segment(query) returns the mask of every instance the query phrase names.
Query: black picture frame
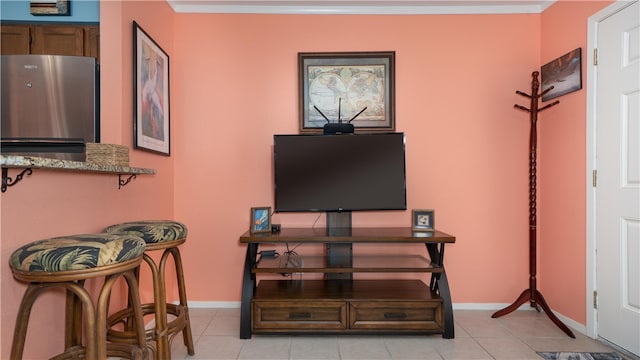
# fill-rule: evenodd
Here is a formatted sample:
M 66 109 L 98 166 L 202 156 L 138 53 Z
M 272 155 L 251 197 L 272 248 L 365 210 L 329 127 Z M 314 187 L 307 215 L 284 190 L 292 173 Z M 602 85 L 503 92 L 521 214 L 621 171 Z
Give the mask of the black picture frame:
M 170 157 L 170 96 L 169 55 L 133 20 L 133 62 L 134 106 L 134 148 L 145 150 L 165 155 Z
M 542 66 L 541 71 L 541 80 L 542 102 L 547 101 L 560 96 L 582 89 L 582 69 L 581 48 L 579 47 L 565 54 Z M 554 88 L 546 92 L 544 92 L 552 86 Z
M 383 52 L 318 52 L 298 54 L 299 75 L 300 119 L 299 129 L 301 133 L 320 133 L 326 123 L 351 123 L 357 132 L 395 132 L 395 51 L 385 51 Z

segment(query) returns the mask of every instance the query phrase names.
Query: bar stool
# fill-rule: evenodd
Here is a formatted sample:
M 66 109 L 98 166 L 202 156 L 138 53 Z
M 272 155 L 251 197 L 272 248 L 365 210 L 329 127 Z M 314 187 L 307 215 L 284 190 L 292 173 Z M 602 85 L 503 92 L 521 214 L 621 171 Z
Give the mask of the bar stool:
M 154 294 L 154 303 L 141 304 L 143 315 L 153 314 L 155 319 L 155 327 L 147 331 L 147 339 L 156 341 L 156 359 L 166 360 L 171 358 L 171 342 L 177 333 L 182 332 L 183 340 L 189 355 L 195 355 L 190 323 L 182 262 L 178 246 L 186 242 L 187 232 L 187 227 L 179 222 L 168 220 L 152 220 L 121 223 L 109 226 L 104 231 L 105 233 L 128 234 L 140 237 L 146 242 L 146 249 L 142 259 L 149 265 L 152 274 Z M 173 257 L 176 271 L 179 297 L 179 304 L 167 303 L 166 297 L 165 274 L 165 266 L 170 254 Z M 116 342 L 132 342 L 130 334 L 123 334 L 112 327 L 131 316 L 131 307 L 110 315 L 108 322 L 108 340 Z M 159 250 L 163 251 L 158 265 L 149 255 L 150 252 Z M 176 316 L 168 322 L 168 315 Z
M 110 356 L 132 359 L 147 359 L 147 352 L 143 316 L 140 309 L 139 290 L 134 270 L 140 266 L 146 243 L 140 238 L 129 235 L 97 234 L 82 234 L 44 239 L 27 244 L 14 251 L 10 258 L 10 265 L 14 278 L 19 281 L 28 283 L 18 311 L 11 351 L 10 360 L 22 360 L 30 314 L 34 303 L 39 295 L 52 288 L 66 288 L 65 331 L 65 351 L 52 359 L 72 359 L 83 358 L 93 360 L 102 360 Z M 124 277 L 128 285 L 129 299 L 134 306 L 132 330 L 131 334 L 135 340 L 132 344 L 108 344 L 106 323 L 110 293 L 115 282 L 120 276 Z M 88 291 L 84 287 L 85 280 L 104 276 L 104 282 L 95 305 Z M 82 345 L 83 325 L 86 345 Z

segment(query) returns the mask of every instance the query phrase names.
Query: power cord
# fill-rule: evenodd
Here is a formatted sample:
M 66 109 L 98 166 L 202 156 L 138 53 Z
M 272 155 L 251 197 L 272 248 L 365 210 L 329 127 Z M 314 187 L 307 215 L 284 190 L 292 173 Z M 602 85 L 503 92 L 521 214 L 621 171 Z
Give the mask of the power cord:
M 316 218 L 311 227 L 312 229 L 315 228 L 316 223 L 317 223 L 321 216 L 320 213 Z
M 285 243 L 287 249 L 284 253 L 284 255 L 292 256 L 294 255 L 298 255 L 296 251 L 295 253 L 295 249 L 301 244 L 299 243 L 296 245 L 291 249 L 289 247 L 289 243 Z

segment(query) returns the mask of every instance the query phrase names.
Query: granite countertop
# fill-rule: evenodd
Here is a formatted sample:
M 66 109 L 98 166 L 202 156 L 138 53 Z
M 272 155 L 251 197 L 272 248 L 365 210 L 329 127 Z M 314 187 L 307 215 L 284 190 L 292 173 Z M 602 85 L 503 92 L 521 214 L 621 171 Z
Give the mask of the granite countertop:
M 73 171 L 88 172 L 123 174 L 156 174 L 156 169 L 140 168 L 125 166 L 107 165 L 75 161 L 26 156 L 12 155 L 0 155 L 0 167 L 5 168 L 28 168 L 53 169 Z

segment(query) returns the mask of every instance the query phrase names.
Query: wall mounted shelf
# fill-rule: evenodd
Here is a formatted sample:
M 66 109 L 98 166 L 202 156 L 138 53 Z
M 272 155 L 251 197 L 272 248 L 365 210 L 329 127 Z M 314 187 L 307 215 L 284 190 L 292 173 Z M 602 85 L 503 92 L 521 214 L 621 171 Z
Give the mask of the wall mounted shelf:
M 27 156 L 9 155 L 0 155 L 0 166 L 2 169 L 2 185 L 1 192 L 6 192 L 7 188 L 16 184 L 22 180 L 26 174 L 31 176 L 33 169 L 45 169 L 67 171 L 93 173 L 114 174 L 118 174 L 118 189 L 124 186 L 134 179 L 138 175 L 151 175 L 156 174 L 156 170 L 153 169 L 111 165 L 106 165 L 83 162 Z M 13 178 L 8 176 L 8 169 L 23 169 Z M 128 176 L 123 180 L 123 175 Z

